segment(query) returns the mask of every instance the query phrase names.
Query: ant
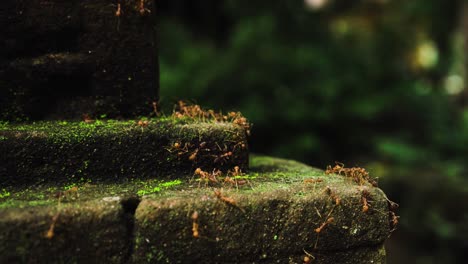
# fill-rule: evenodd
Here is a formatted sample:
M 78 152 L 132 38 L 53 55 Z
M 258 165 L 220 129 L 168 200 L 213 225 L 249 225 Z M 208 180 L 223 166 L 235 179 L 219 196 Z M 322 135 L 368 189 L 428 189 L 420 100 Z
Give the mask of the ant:
M 224 117 L 225 120 L 230 119 L 232 123 L 233 123 L 242 127 L 245 131 L 248 137 L 250 134 L 250 129 L 251 125 L 245 117 L 239 112 L 229 112 L 227 116 Z
M 366 181 L 368 182 L 375 187 L 377 186 L 377 182 L 369 177 L 369 173 L 363 168 L 357 167 L 349 168 L 345 168 L 343 163 L 338 162 L 334 162 L 337 164 L 332 168 L 329 164 L 326 169 L 325 174 L 336 174 L 351 178 L 357 183 L 362 186 Z
M 139 120 L 137 123 L 137 125 L 143 128 L 143 127 L 147 127 L 149 125 L 149 121 L 147 120 Z
M 331 224 L 334 220 L 334 219 L 335 218 L 332 217 L 328 218 L 324 223 L 323 221 L 322 225 L 314 230 L 317 233 L 321 233 L 321 232 L 327 225 Z
M 199 232 L 198 227 L 199 229 L 198 220 L 198 212 L 196 211 L 194 211 L 191 217 L 193 221 L 192 226 L 193 237 L 198 238 L 199 238 Z
M 390 211 L 390 216 L 391 218 L 390 223 L 390 227 L 392 228 L 391 232 L 395 231 L 397 226 L 398 225 L 400 216 L 398 216 L 392 211 Z
M 222 192 L 216 189 L 215 188 L 214 193 L 217 198 L 225 203 L 230 206 L 234 207 L 238 209 L 243 213 L 245 213 L 245 210 L 237 205 L 237 203 L 234 199 L 227 197 L 223 195 L 222 196 Z
M 195 149 L 189 157 L 190 162 L 191 161 L 195 161 L 197 157 L 197 155 L 199 152 L 201 150 L 205 147 L 207 143 L 205 142 L 201 142 L 199 145 L 199 147 Z M 211 151 L 208 149 L 204 149 L 206 151 Z
M 150 11 L 149 9 L 145 7 L 145 1 L 147 0 L 140 0 L 139 7 L 140 16 L 141 15 L 145 15 L 147 13 L 151 13 L 151 9 Z
M 52 222 L 48 230 L 45 235 L 45 238 L 50 239 L 52 239 L 53 238 L 55 234 L 54 229 L 55 231 L 55 226 L 57 222 L 58 218 L 60 214 L 60 212 L 59 210 L 52 218 Z
M 159 117 L 161 113 L 160 113 L 158 109 L 159 109 L 159 107 L 158 102 L 154 101 L 152 103 L 153 111 L 156 117 Z
M 222 165 L 228 161 L 226 160 L 230 160 L 228 159 L 234 154 L 230 151 L 228 152 L 227 152 L 218 156 L 215 156 L 214 163 L 218 163 L 218 162 Z
M 242 172 L 239 166 L 235 166 L 233 171 L 228 171 L 228 175 L 231 175 L 232 177 L 232 178 L 228 176 L 225 177 L 224 182 L 229 183 L 232 185 L 236 185 L 237 188 L 240 185 L 244 185 L 249 181 L 245 180 L 242 180 L 234 178 L 242 175 Z
M 336 192 L 332 190 L 329 186 L 326 186 L 325 191 L 326 194 L 330 196 L 331 199 L 335 201 L 335 205 L 339 205 L 341 201 L 340 197 L 336 194 Z
M 369 205 L 368 200 L 370 200 L 370 194 L 368 190 L 362 190 L 361 194 L 361 198 L 363 203 L 362 212 L 367 213 L 369 209 Z
M 241 150 L 246 149 L 247 146 L 246 145 L 244 142 L 239 142 L 233 146 L 233 150 L 237 150 L 235 149 L 240 148 Z
M 187 143 L 186 142 L 182 148 L 182 143 L 176 142 L 171 146 L 172 147 L 165 149 L 171 153 L 178 150 L 177 155 L 180 156 L 187 153 L 188 152 L 189 144 Z
M 78 187 L 74 186 L 68 190 L 62 192 L 62 191 L 59 192 L 55 195 L 58 199 L 57 210 L 58 210 L 56 214 L 52 217 L 52 221 L 50 226 L 48 230 L 45 235 L 45 238 L 49 239 L 53 238 L 55 234 L 54 232 L 56 224 L 60 214 L 61 205 L 61 201 L 62 197 L 66 198 L 67 197 L 73 197 L 75 200 L 78 196 Z
M 117 5 L 117 9 L 115 13 L 116 18 L 117 17 L 120 17 L 122 14 L 121 5 L 119 2 Z
M 197 168 L 193 174 L 199 176 L 201 180 L 203 180 L 207 183 L 211 183 L 209 182 L 216 184 L 218 183 L 217 176 L 218 176 L 222 173 L 220 172 L 222 171 L 213 169 L 213 173 L 209 173 L 204 171 L 200 168 Z
M 79 196 L 78 191 L 78 187 L 76 186 L 74 186 L 68 190 L 64 191 L 60 191 L 55 194 L 54 197 L 59 199 L 59 203 L 62 198 L 68 198 L 77 199 Z
M 323 179 L 319 178 L 315 179 L 306 179 L 302 182 L 307 183 L 318 183 L 323 182 Z
M 335 165 L 332 169 L 331 165 L 328 165 L 326 170 L 325 173 L 326 174 L 337 174 L 341 175 L 342 172 L 344 172 L 344 164 L 339 162 L 335 162 Z
M 312 254 L 308 252 L 304 249 L 303 250 L 306 255 L 307 256 L 304 256 L 303 260 L 304 264 L 307 264 L 314 260 L 315 260 L 315 258 Z

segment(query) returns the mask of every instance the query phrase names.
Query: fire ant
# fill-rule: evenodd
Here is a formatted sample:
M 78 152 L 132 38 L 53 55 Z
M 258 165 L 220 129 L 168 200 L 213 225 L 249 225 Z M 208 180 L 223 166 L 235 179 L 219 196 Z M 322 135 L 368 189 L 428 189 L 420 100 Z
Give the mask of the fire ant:
M 390 219 L 391 217 L 390 223 L 390 227 L 392 228 L 391 232 L 395 231 L 397 226 L 398 225 L 400 216 L 398 216 L 392 211 L 390 211 Z
M 143 128 L 143 127 L 147 127 L 149 125 L 149 121 L 147 120 L 139 120 L 137 123 L 137 125 Z
M 225 203 L 230 206 L 234 207 L 238 209 L 243 213 L 245 213 L 245 210 L 237 205 L 237 203 L 234 199 L 227 197 L 223 195 L 222 196 L 222 192 L 216 189 L 215 188 L 214 193 L 217 198 Z
M 303 250 L 305 254 L 306 254 L 303 259 L 303 263 L 305 264 L 312 263 L 310 262 L 316 259 L 312 254 L 308 252 L 304 249 Z
M 55 234 L 54 232 L 56 223 L 60 214 L 60 212 L 59 210 L 52 218 L 52 222 L 48 230 L 45 235 L 45 238 L 50 239 L 52 239 L 53 238 Z
M 238 148 L 242 149 L 240 150 L 246 149 L 247 145 L 243 142 L 241 142 L 243 141 L 239 142 L 233 146 L 233 150 L 236 150 Z
M 176 142 L 169 148 L 167 148 L 165 149 L 171 153 L 178 150 L 177 155 L 180 156 L 187 153 L 188 152 L 189 144 L 187 143 L 186 142 L 182 148 L 182 143 Z
M 368 201 L 370 198 L 370 194 L 368 190 L 362 190 L 361 194 L 361 198 L 363 203 L 362 212 L 367 213 L 369 209 L 369 205 Z
M 233 176 L 236 177 L 234 176 L 238 176 L 242 175 L 242 172 L 239 166 L 235 166 L 233 171 L 228 172 Z
M 323 179 L 319 178 L 315 179 L 306 179 L 302 182 L 307 183 L 318 183 L 323 182 Z
M 216 177 L 220 175 L 221 173 L 221 171 L 217 170 L 213 170 L 213 173 L 209 173 L 204 171 L 200 168 L 197 168 L 194 173 L 194 175 L 196 175 L 200 177 L 200 181 L 201 180 L 205 181 L 205 183 L 218 183 L 218 181 Z
M 329 186 L 326 186 L 325 191 L 326 194 L 330 196 L 331 199 L 335 201 L 335 205 L 339 205 L 341 201 L 340 197 L 336 194 L 336 192 L 332 190 Z
M 60 191 L 55 194 L 54 197 L 59 199 L 59 203 L 62 198 L 68 198 L 77 199 L 79 196 L 78 192 L 78 188 L 77 186 L 73 186 L 73 187 L 65 191 Z
M 334 219 L 335 218 L 332 217 L 328 218 L 324 223 L 323 221 L 322 225 L 314 230 L 316 233 L 320 233 L 327 225 L 331 224 L 334 220 Z
M 191 217 L 193 221 L 192 226 L 193 237 L 198 238 L 199 238 L 199 232 L 198 227 L 199 229 L 198 220 L 198 212 L 196 211 L 194 211 Z
M 344 164 L 339 162 L 335 162 L 335 165 L 332 169 L 331 165 L 328 165 L 326 170 L 325 173 L 326 174 L 337 174 L 341 175 L 342 172 L 344 172 Z
M 229 183 L 232 185 L 236 185 L 237 188 L 240 185 L 244 185 L 249 182 L 248 181 L 243 179 L 236 179 L 235 177 L 242 175 L 242 172 L 239 166 L 235 166 L 233 170 L 233 171 L 228 170 L 228 176 L 226 176 L 224 180 L 225 183 Z M 232 177 L 229 176 L 230 174 Z
M 120 17 L 122 14 L 121 5 L 119 2 L 117 5 L 117 9 L 115 13 L 116 18 L 117 17 Z
M 145 6 L 145 1 L 147 0 L 140 0 L 139 5 L 139 9 L 140 15 L 145 15 L 147 13 L 151 13 L 151 10 L 147 9 Z
M 218 156 L 215 156 L 214 163 L 218 163 L 218 162 L 222 164 L 226 163 L 233 154 L 230 150 L 229 152 L 227 152 Z
M 158 102 L 154 101 L 152 103 L 153 111 L 156 117 L 159 117 L 160 115 L 160 113 L 158 109 L 159 109 Z
M 201 142 L 199 145 L 199 147 L 195 149 L 189 157 L 190 162 L 191 161 L 195 161 L 197 157 L 197 155 L 201 149 L 202 150 L 206 145 L 206 142 Z M 206 151 L 211 151 L 208 149 L 203 149 Z
M 348 168 L 344 168 L 344 164 L 343 163 L 335 162 L 336 164 L 333 168 L 329 165 L 324 173 L 329 174 L 336 174 L 351 178 L 357 183 L 362 186 L 366 181 L 368 182 L 375 187 L 377 186 L 377 182 L 369 177 L 369 172 L 368 172 L 363 168 L 358 167 Z

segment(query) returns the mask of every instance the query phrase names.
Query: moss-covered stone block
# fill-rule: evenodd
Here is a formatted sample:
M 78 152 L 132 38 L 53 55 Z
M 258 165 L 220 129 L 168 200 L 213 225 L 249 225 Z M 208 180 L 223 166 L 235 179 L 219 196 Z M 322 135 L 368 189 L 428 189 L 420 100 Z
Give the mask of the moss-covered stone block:
M 94 201 L 75 203 L 63 203 L 59 206 L 57 201 L 43 201 L 44 205 L 35 205 L 31 203 L 17 202 L 14 207 L 0 207 L 0 263 L 125 263 L 131 253 L 132 214 L 124 209 L 122 202 L 115 199 L 100 199 Z
M 27 186 L 52 182 L 59 185 L 73 182 L 117 181 L 146 178 L 192 177 L 197 167 L 210 172 L 215 168 L 226 171 L 236 166 L 244 170 L 248 167 L 248 151 L 245 131 L 238 125 L 222 122 L 206 122 L 167 118 L 159 118 L 142 123 L 134 120 L 126 121 L 117 121 L 113 120 L 103 121 L 98 120 L 91 123 L 72 121 L 56 121 L 25 124 L 11 124 L 3 123 L 0 128 L 0 187 L 19 185 Z
M 316 263 L 385 263 L 383 243 L 390 233 L 389 212 L 389 205 L 384 193 L 379 189 L 367 184 L 360 186 L 348 178 L 336 175 L 327 175 L 323 172 L 295 162 L 256 156 L 251 163 L 251 169 L 248 176 L 253 178 L 250 184 L 239 188 L 226 186 L 223 190 L 208 188 L 195 188 L 187 189 L 182 193 L 168 192 L 143 198 L 136 211 L 134 262 L 139 263 L 188 263 L 192 262 L 207 263 L 286 263 L 302 263 L 304 257 L 315 258 Z M 365 211 L 362 197 L 364 191 L 367 195 L 369 209 Z
M 0 262 L 47 263 L 53 262 L 148 263 L 303 263 L 307 257 L 312 263 L 385 263 L 385 251 L 383 244 L 391 231 L 389 202 L 381 190 L 367 183 L 360 185 L 349 178 L 339 175 L 328 175 L 321 171 L 293 161 L 257 156 L 252 156 L 250 170 L 236 177 L 238 185 L 228 181 L 208 184 L 197 179 L 182 178 L 174 180 L 146 179 L 136 179 L 125 182 L 87 182 L 62 186 L 52 183 L 24 188 L 12 187 L 0 189 Z M 47 235 L 53 224 L 54 230 L 53 236 Z M 368 202 L 362 202 L 363 192 Z
M 105 114 L 109 117 L 133 117 L 137 115 L 147 115 L 152 111 L 151 104 L 158 101 L 159 73 L 157 61 L 156 14 L 155 0 L 122 0 L 118 1 L 100 0 L 3 0 L 0 10 L 0 75 L 0 119 L 17 120 L 31 120 L 62 118 L 81 118 L 82 114 L 98 115 Z

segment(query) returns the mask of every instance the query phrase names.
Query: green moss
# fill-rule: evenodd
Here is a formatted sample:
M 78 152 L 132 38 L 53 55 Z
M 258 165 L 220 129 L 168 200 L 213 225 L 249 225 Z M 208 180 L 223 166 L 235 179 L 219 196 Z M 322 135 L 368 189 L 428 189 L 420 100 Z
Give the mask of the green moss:
M 2 191 L 0 193 L 0 199 L 10 197 L 11 193 L 4 189 L 2 189 Z
M 137 191 L 137 195 L 142 196 L 150 194 L 162 192 L 160 191 L 174 187 L 182 184 L 182 181 L 180 180 L 172 180 L 174 181 L 169 181 L 157 183 L 156 186 L 149 185 L 148 183 L 146 184 L 145 185 L 144 189 L 141 189 Z

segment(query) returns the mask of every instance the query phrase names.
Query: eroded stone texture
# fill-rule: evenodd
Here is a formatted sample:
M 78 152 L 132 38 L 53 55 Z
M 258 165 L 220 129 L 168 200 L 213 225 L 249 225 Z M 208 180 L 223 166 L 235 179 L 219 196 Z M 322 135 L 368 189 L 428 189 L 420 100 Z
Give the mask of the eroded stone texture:
M 128 218 L 119 201 L 101 199 L 96 201 L 81 203 L 63 203 L 59 206 L 57 201 L 47 206 L 33 206 L 10 208 L 0 208 L 0 263 L 123 263 L 129 257 L 131 242 L 129 237 L 131 225 L 128 224 Z M 57 216 L 51 236 L 46 237 L 54 222 L 53 217 Z
M 121 15 L 116 17 L 117 1 L 99 0 L 4 0 L 0 9 L 0 119 L 11 119 L 80 118 L 84 114 L 97 115 L 106 114 L 108 117 L 146 115 L 151 112 L 151 103 L 158 100 L 158 79 L 155 0 L 143 0 L 143 7 L 140 0 L 121 0 Z

